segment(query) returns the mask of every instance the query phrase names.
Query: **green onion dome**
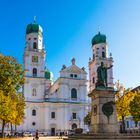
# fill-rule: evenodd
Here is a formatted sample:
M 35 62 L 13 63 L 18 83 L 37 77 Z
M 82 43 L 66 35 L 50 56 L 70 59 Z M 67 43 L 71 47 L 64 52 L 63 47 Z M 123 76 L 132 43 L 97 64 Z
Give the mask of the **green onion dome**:
M 27 25 L 26 32 L 26 34 L 35 33 L 40 33 L 38 34 L 42 35 L 43 30 L 41 26 L 35 22 L 32 23 Z
M 99 32 L 98 34 L 93 37 L 91 42 L 92 44 L 93 45 L 102 43 L 106 43 L 106 36 L 102 34 Z
M 48 81 L 49 80 L 53 81 L 53 73 L 47 69 L 45 69 L 45 77 Z

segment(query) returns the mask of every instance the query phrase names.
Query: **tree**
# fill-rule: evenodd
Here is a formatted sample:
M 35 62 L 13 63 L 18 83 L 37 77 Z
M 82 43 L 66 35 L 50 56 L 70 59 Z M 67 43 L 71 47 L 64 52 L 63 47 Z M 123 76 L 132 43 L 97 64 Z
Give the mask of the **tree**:
M 133 99 L 135 95 L 135 93 L 131 91 L 130 87 L 129 89 L 125 89 L 123 85 L 120 85 L 118 82 L 117 84 L 117 91 L 115 95 L 115 99 L 116 103 L 117 113 L 118 119 L 122 121 L 122 132 L 125 132 L 125 120 L 124 120 L 126 116 L 127 116 L 131 115 L 130 110 L 130 103 Z
M 130 110 L 131 114 L 133 117 L 135 122 L 138 123 L 136 122 L 140 121 L 140 90 L 138 90 L 135 92 L 136 94 L 134 98 L 130 103 Z
M 84 118 L 84 123 L 88 125 L 88 127 L 91 123 L 91 118 L 92 112 L 91 111 L 89 112 L 88 113 Z
M 10 90 L 11 93 L 12 91 L 15 92 L 17 88 L 23 85 L 24 81 L 23 75 L 24 73 L 22 69 L 22 65 L 18 64 L 17 60 L 13 57 L 9 56 L 5 56 L 1 54 L 0 55 L 0 90 L 2 90 L 5 95 L 8 95 Z
M 14 119 L 15 121 L 18 115 L 18 110 L 17 110 L 20 98 L 18 96 L 17 91 L 19 88 L 20 87 L 23 85 L 24 81 L 23 75 L 24 73 L 22 69 L 22 65 L 18 64 L 17 60 L 13 57 L 9 56 L 5 56 L 2 54 L 0 54 L 0 119 L 2 122 L 2 138 L 3 136 L 4 128 L 6 123 L 14 123 Z M 20 108 L 23 112 L 24 114 L 24 106 L 22 106 L 22 109 Z M 19 100 L 17 99 L 19 98 Z
M 17 100 L 16 104 L 17 102 L 16 107 L 16 109 L 17 115 L 15 119 L 13 120 L 13 124 L 18 125 L 24 120 L 25 116 L 24 111 L 25 103 L 23 93 L 21 92 L 22 93 L 18 93 L 17 98 L 18 96 Z
M 2 120 L 2 138 L 4 133 L 4 128 L 7 122 L 8 124 L 11 120 L 12 122 L 13 116 L 15 116 L 15 107 L 16 107 L 15 103 L 14 103 L 9 95 L 7 96 L 4 95 L 2 91 L 0 91 L 0 120 Z

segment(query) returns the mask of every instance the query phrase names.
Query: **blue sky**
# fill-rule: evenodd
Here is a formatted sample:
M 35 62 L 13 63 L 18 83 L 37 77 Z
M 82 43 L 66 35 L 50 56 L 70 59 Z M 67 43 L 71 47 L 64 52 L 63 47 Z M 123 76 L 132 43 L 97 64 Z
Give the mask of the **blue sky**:
M 44 43 L 46 47 L 47 56 L 46 57 L 46 61 L 48 69 L 52 71 L 55 79 L 59 76 L 59 72 L 63 64 L 67 66 L 71 65 L 71 60 L 74 56 L 76 59 L 76 64 L 80 67 L 85 67 L 88 72 L 88 61 L 91 54 L 91 40 L 94 35 L 98 32 L 98 28 L 100 27 L 100 31 L 107 36 L 109 47 L 109 52 L 112 52 L 114 60 L 114 82 L 119 79 L 126 87 L 135 87 L 140 85 L 140 62 L 139 64 L 140 55 L 140 0 L 25 0 L 21 1 L 17 0 L 4 0 L 0 2 L 0 25 L 1 29 L 0 38 L 0 52 L 6 55 L 11 55 L 17 58 L 20 63 L 22 63 L 23 57 L 23 53 L 25 45 L 25 32 L 27 24 L 32 23 L 35 15 L 37 18 L 37 22 L 43 27 Z

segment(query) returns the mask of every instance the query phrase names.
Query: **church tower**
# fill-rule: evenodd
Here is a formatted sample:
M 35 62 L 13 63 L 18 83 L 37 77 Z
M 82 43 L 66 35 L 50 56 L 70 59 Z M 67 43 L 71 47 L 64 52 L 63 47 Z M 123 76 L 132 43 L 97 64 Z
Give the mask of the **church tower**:
M 46 70 L 45 69 L 45 58 L 46 54 L 43 42 L 43 31 L 41 26 L 34 21 L 33 23 L 27 25 L 26 30 L 26 45 L 24 51 L 24 68 L 25 72 L 24 76 L 25 80 L 24 87 L 24 95 L 26 104 L 25 115 L 24 126 L 24 130 L 27 130 L 34 131 L 37 129 L 42 130 L 45 126 L 44 122 L 43 124 L 45 118 L 44 115 L 43 104 L 45 100 L 45 94 L 49 87 L 50 87 L 51 83 L 49 72 Z
M 45 73 L 45 56 L 46 54 L 44 48 L 42 32 L 43 32 L 42 27 L 35 22 L 37 21 L 35 21 L 32 23 L 27 25 L 26 32 L 26 44 L 24 52 L 24 60 L 25 78 L 27 84 L 28 82 L 29 88 L 26 87 L 25 90 L 26 88 L 28 92 L 24 94 L 26 100 L 26 97 L 31 98 L 33 95 L 37 97 L 35 98 L 42 99 L 43 97 L 43 93 L 38 93 L 41 95 L 37 95 L 38 92 L 41 87 L 39 87 L 38 83 L 42 81 L 44 79 Z
M 99 32 L 98 34 L 93 37 L 91 42 L 92 44 L 92 58 L 89 59 L 89 76 L 90 84 L 89 82 L 90 88 L 89 86 L 90 93 L 94 88 L 95 90 L 97 79 L 97 69 L 99 65 L 100 67 L 101 63 L 102 62 L 103 62 L 105 67 L 108 67 L 112 65 L 113 63 L 113 59 L 110 53 L 110 57 L 108 54 L 108 46 L 106 40 L 106 36 L 102 34 Z M 107 78 L 108 87 L 113 87 L 113 75 L 112 68 L 107 71 L 108 80 Z

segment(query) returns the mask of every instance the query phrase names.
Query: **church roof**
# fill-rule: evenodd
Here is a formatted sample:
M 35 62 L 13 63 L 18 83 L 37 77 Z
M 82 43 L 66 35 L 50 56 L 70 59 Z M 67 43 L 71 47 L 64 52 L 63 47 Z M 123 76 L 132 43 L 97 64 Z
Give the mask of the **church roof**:
M 47 69 L 45 69 L 45 77 L 48 81 L 49 80 L 53 81 L 53 73 Z
M 91 42 L 92 44 L 93 45 L 102 43 L 106 43 L 106 36 L 105 35 L 100 33 L 99 31 L 98 34 L 97 34 L 93 37 Z
M 136 90 L 140 90 L 140 86 L 138 86 L 134 88 L 133 87 L 132 92 L 138 91 Z
M 42 34 L 43 30 L 41 26 L 39 24 L 38 25 L 34 19 L 34 22 L 30 24 L 27 25 L 26 30 L 26 34 L 35 33 L 37 33 Z

